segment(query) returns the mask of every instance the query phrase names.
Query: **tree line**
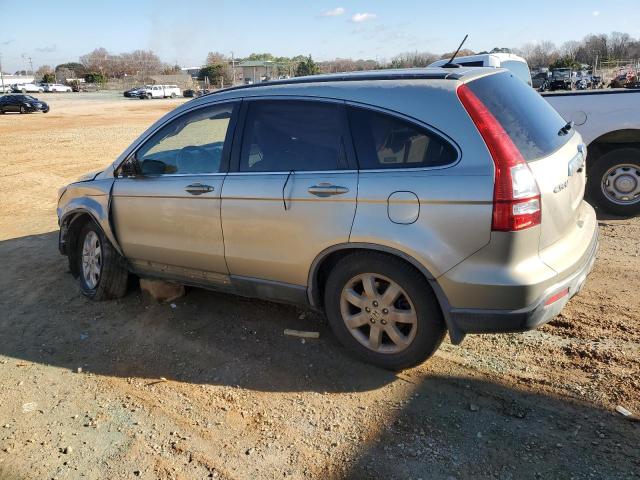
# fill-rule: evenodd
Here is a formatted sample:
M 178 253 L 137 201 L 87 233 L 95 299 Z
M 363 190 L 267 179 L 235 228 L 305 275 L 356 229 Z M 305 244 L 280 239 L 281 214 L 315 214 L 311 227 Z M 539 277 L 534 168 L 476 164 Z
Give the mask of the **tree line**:
M 229 84 L 233 82 L 233 66 L 245 61 L 272 61 L 272 76 L 297 76 L 327 73 L 372 70 L 376 69 L 424 67 L 441 58 L 450 58 L 452 51 L 441 54 L 426 51 L 405 52 L 384 60 L 341 58 L 325 61 L 314 61 L 311 56 L 298 55 L 293 57 L 277 56 L 270 53 L 253 53 L 245 57 L 232 59 L 219 52 L 212 51 L 207 56 L 198 76 L 200 80 L 208 80 L 212 85 Z M 35 72 L 36 78 L 48 82 L 82 78 L 89 83 L 100 83 L 112 78 L 131 76 L 147 77 L 151 75 L 180 73 L 180 66 L 164 63 L 155 53 L 149 50 L 143 50 L 114 54 L 101 47 L 81 56 L 77 62 L 68 62 L 52 67 L 45 64 Z M 526 44 L 511 51 L 524 57 L 532 68 L 587 65 L 593 66 L 596 60 L 601 63 L 614 60 L 640 59 L 640 39 L 636 39 L 625 33 L 613 32 L 609 34 L 591 34 L 578 41 L 567 41 L 558 47 L 553 42 L 545 41 Z M 463 49 L 459 56 L 475 54 L 473 50 Z M 509 49 L 493 49 L 504 52 Z
M 557 47 L 553 42 L 545 41 L 526 44 L 514 51 L 524 57 L 532 68 L 574 66 L 584 65 L 595 66 L 596 60 L 600 65 L 604 62 L 640 59 L 640 39 L 635 39 L 626 33 L 613 32 L 609 34 L 593 34 L 585 36 L 581 41 L 568 41 Z

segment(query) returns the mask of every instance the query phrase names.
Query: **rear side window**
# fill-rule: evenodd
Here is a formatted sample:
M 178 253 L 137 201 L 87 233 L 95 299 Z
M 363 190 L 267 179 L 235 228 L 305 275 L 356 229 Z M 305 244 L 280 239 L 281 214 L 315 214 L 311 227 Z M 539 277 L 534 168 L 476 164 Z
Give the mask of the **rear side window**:
M 435 167 L 454 163 L 457 157 L 457 152 L 448 142 L 431 132 L 412 123 L 394 116 L 362 108 L 349 107 L 349 118 L 360 169 L 381 169 Z
M 500 123 L 513 142 L 518 148 L 526 161 L 532 161 L 549 155 L 568 142 L 573 133 L 572 129 L 568 135 L 558 135 L 559 131 L 566 123 L 558 113 L 533 89 L 510 73 L 506 72 L 487 76 L 467 83 L 468 88 L 474 93 Z
M 288 100 L 266 101 L 250 101 L 247 113 L 240 159 L 240 172 L 292 171 L 321 171 L 341 169 L 346 167 L 343 133 L 342 111 L 339 104 L 323 102 Z

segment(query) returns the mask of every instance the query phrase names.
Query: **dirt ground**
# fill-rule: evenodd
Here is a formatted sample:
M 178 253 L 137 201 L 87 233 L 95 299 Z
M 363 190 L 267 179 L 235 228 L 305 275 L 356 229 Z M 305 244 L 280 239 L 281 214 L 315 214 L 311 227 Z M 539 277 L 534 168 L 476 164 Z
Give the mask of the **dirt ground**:
M 615 479 L 640 477 L 640 425 L 614 412 L 618 405 L 640 414 L 640 219 L 600 218 L 601 248 L 596 266 L 584 289 L 554 321 L 538 330 L 524 334 L 469 336 L 460 347 L 446 342 L 432 360 L 418 367 L 396 375 L 356 361 L 338 345 L 321 316 L 293 307 L 193 289 L 173 304 L 158 304 L 135 288 L 122 300 L 94 304 L 81 296 L 63 257 L 58 254 L 55 210 L 57 189 L 87 172 L 106 166 L 150 123 L 184 100 L 129 100 L 111 95 L 51 94 L 41 96 L 53 106 L 50 114 L 0 115 L 0 479 L 201 479 L 345 478 L 424 479 Z M 320 339 L 305 341 L 282 335 L 285 328 L 320 330 Z

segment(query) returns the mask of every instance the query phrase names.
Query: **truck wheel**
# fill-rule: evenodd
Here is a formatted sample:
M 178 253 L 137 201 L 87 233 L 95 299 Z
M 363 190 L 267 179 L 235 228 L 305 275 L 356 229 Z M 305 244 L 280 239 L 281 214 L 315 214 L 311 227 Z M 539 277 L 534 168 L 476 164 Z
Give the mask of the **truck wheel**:
M 123 259 L 106 238 L 101 229 L 92 222 L 87 222 L 82 228 L 77 238 L 76 247 L 78 249 L 76 257 L 78 262 L 77 268 L 80 287 L 82 294 L 93 300 L 97 301 L 120 298 L 124 296 L 127 288 L 128 272 L 125 267 Z
M 628 217 L 640 214 L 640 149 L 632 148 L 620 148 L 611 151 L 598 158 L 595 164 L 589 172 L 589 191 L 591 199 L 601 208 L 611 214 Z
M 417 365 L 427 359 L 437 350 L 443 339 L 446 329 L 440 308 L 434 293 L 424 276 L 413 267 L 399 259 L 381 253 L 365 252 L 351 254 L 337 263 L 330 273 L 325 286 L 325 310 L 334 334 L 343 345 L 366 361 L 386 369 L 397 370 Z
M 172 99 L 176 98 L 176 94 L 175 93 L 171 93 L 171 95 L 170 95 Z

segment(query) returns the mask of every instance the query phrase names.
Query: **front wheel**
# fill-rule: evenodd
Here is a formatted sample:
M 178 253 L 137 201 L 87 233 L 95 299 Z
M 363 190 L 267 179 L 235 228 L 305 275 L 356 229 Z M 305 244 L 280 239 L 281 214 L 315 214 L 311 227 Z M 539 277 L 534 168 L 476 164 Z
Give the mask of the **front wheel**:
M 79 282 L 82 294 L 93 300 L 105 300 L 123 297 L 126 293 L 128 273 L 124 266 L 124 262 L 122 258 L 106 238 L 101 229 L 91 222 L 81 229 L 76 246 L 78 250 L 76 257 L 78 262 Z
M 599 157 L 589 173 L 589 190 L 591 199 L 601 208 L 611 214 L 628 217 L 640 214 L 640 149 L 634 148 L 620 148 L 611 151 Z
M 27 112 L 26 108 L 23 106 L 21 106 L 20 109 L 20 113 L 22 114 L 26 114 Z
M 397 370 L 415 366 L 430 357 L 438 348 L 444 337 L 446 330 L 440 307 L 430 286 L 424 276 L 413 267 L 399 259 L 384 254 L 364 252 L 352 254 L 340 261 L 330 273 L 325 288 L 325 310 L 334 334 L 343 345 L 366 361 L 386 369 Z

